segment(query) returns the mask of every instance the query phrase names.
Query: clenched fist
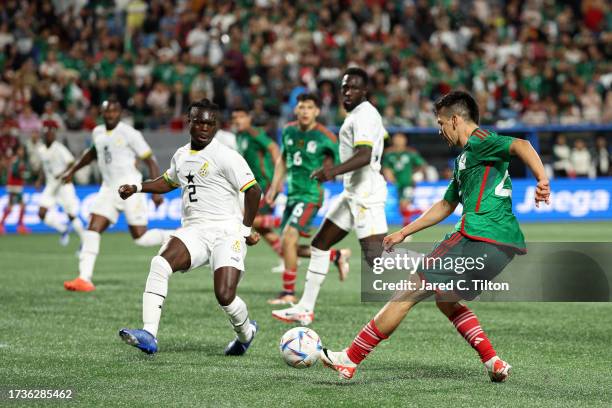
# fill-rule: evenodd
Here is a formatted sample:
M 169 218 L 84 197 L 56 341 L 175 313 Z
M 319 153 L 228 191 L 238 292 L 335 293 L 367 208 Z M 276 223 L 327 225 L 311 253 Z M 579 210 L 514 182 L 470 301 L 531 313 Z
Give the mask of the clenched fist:
M 137 189 L 135 185 L 130 185 L 126 184 L 119 187 L 118 192 L 120 196 L 123 200 L 125 200 L 135 193 Z

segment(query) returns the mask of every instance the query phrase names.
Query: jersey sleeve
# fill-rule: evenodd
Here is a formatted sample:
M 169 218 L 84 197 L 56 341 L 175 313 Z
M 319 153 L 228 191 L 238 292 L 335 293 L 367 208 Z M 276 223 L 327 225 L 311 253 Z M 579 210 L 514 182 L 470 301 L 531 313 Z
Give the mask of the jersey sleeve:
M 323 148 L 324 153 L 328 154 L 333 158 L 334 164 L 338 164 L 340 161 L 339 156 L 338 143 L 333 141 L 328 137 L 326 136 L 324 140 L 325 140 Z
M 168 185 L 174 188 L 180 187 L 180 183 L 178 175 L 176 166 L 178 151 L 171 159 L 170 167 L 164 172 L 162 176 Z
M 286 150 L 286 146 L 289 134 L 288 127 L 286 126 L 283 130 L 281 136 L 281 141 L 282 143 L 280 147 L 280 153 L 281 157 L 285 158 Z
M 263 150 L 267 150 L 269 146 L 273 143 L 274 143 L 272 139 L 264 132 L 261 132 L 253 139 L 258 146 Z
M 233 188 L 240 192 L 244 192 L 253 186 L 257 183 L 253 173 L 246 161 L 241 155 L 236 153 L 228 156 L 227 160 L 224 161 L 224 171 L 227 178 Z
M 138 158 L 143 159 L 148 158 L 152 156 L 152 151 L 150 147 L 144 138 L 141 132 L 135 130 L 130 133 L 130 137 L 129 144 L 136 154 Z
M 353 123 L 353 147 L 362 146 L 368 146 L 373 147 L 379 138 L 385 133 L 381 118 L 376 115 L 373 112 L 368 114 L 357 115 Z
M 494 133 L 489 133 L 487 136 L 482 138 L 475 135 L 470 137 L 470 144 L 477 160 L 485 162 L 488 161 L 510 161 L 510 146 L 515 139 L 515 138 L 507 136 L 498 135 Z
M 388 154 L 384 154 L 383 152 L 382 163 L 381 162 L 382 166 L 384 168 L 392 169 L 393 166 L 390 159 L 391 156 Z
M 62 160 L 66 163 L 71 163 L 75 161 L 73 154 L 62 144 L 60 144 L 60 153 Z
M 459 191 L 459 187 L 456 181 L 456 179 L 454 175 L 448 186 L 443 198 L 446 201 L 452 203 L 459 202 L 460 200 Z

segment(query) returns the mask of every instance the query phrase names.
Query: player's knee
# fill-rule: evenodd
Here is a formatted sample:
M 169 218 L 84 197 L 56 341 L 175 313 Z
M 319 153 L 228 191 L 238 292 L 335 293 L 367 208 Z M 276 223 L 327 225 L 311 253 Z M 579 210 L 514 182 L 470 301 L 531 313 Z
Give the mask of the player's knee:
M 295 228 L 286 228 L 282 236 L 282 243 L 283 249 L 288 248 L 289 248 L 296 245 L 298 241 L 299 237 L 298 232 Z
M 236 292 L 234 287 L 223 285 L 219 287 L 215 287 L 215 295 L 218 302 L 221 306 L 226 306 L 232 303 L 236 296 Z
M 441 312 L 447 316 L 451 316 L 455 311 L 458 306 L 458 302 L 444 301 L 446 300 L 437 299 L 436 301 L 436 305 Z

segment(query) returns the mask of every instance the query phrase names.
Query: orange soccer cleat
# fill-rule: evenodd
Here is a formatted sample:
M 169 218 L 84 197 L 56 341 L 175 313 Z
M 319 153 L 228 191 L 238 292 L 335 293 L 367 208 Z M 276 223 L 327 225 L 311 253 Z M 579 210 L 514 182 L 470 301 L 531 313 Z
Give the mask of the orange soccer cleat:
M 64 282 L 64 288 L 70 291 L 87 292 L 94 291 L 95 287 L 92 283 L 78 277 L 73 280 Z

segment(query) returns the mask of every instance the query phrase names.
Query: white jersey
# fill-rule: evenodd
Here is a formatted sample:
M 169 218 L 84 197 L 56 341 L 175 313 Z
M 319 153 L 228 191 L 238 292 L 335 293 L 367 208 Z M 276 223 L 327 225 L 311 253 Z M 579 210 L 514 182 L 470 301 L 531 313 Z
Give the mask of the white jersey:
M 372 204 L 380 204 L 386 200 L 386 183 L 381 173 L 381 159 L 384 147 L 384 139 L 387 133 L 384 128 L 380 114 L 370 102 L 364 101 L 351 111 L 345 119 L 339 131 L 339 154 L 342 163 L 354 156 L 356 147 L 363 145 L 372 146 L 372 156 L 369 164 L 352 172 L 344 173 L 343 178 L 345 195 L 365 205 Z
M 97 159 L 104 185 L 112 188 L 117 187 L 123 184 L 136 184 L 142 182 L 142 175 L 136 166 L 137 157 L 143 159 L 151 156 L 152 152 L 150 147 L 145 140 L 141 132 L 128 125 L 123 122 L 119 122 L 115 128 L 109 131 L 106 129 L 105 125 L 100 125 L 94 128 L 92 135 L 93 143 L 96 149 Z
M 219 129 L 216 133 L 215 135 L 215 139 L 234 150 L 237 150 L 237 143 L 236 136 L 233 132 L 227 131 L 223 129 Z
M 224 145 L 214 138 L 207 147 L 199 151 L 191 150 L 190 143 L 178 149 L 172 158 L 170 168 L 162 175 L 170 185 L 182 188 L 182 225 L 187 226 L 195 224 L 235 221 L 241 223 L 243 216 L 239 202 L 239 193 L 245 191 L 256 183 L 254 175 L 245 160 L 240 154 Z
M 55 140 L 48 148 L 45 143 L 40 143 L 37 147 L 37 152 L 40 158 L 47 183 L 59 182 L 58 178 L 68 167 L 68 165 L 74 162 L 74 157 L 70 151 L 61 143 Z

